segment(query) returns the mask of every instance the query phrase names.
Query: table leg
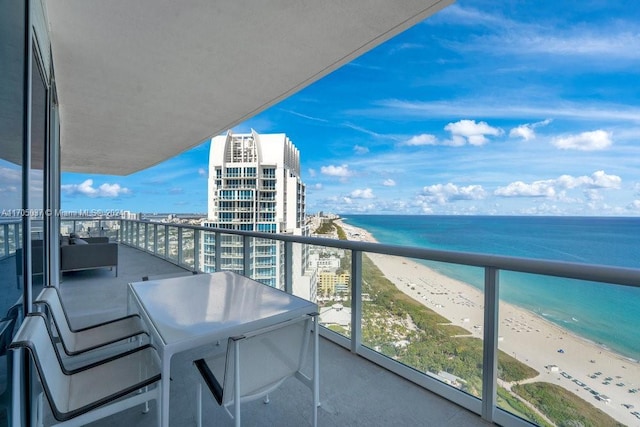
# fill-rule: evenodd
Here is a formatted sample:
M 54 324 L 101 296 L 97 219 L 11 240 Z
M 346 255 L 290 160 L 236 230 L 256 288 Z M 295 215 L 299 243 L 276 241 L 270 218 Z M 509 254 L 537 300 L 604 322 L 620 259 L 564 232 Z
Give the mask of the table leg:
M 161 372 L 161 396 L 160 400 L 161 410 L 160 414 L 161 416 L 160 425 L 163 427 L 169 427 L 169 416 L 170 394 L 170 384 L 171 380 L 170 375 L 170 356 L 164 354 L 161 361 L 162 365 Z

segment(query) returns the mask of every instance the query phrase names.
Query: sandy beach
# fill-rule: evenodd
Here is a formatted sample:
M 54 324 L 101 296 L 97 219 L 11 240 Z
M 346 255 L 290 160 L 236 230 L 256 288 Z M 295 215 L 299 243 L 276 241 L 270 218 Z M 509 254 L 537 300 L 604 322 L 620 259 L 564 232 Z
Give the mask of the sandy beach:
M 640 420 L 630 412 L 640 411 L 640 364 L 569 332 L 532 312 L 501 301 L 499 321 L 499 348 L 540 372 L 539 376 L 526 382 L 544 381 L 557 384 L 569 390 L 626 425 L 640 425 Z M 461 326 L 475 336 L 482 338 L 483 330 L 483 294 L 477 289 L 466 283 L 452 279 L 410 259 L 376 254 L 367 254 L 387 278 L 391 281 L 404 293 L 450 320 L 453 324 Z M 377 242 L 369 232 L 337 220 L 350 240 Z M 609 401 L 597 399 L 594 393 L 607 396 Z M 629 391 L 639 389 L 636 394 Z M 510 384 L 500 384 L 508 388 Z M 628 408 L 622 405 L 634 405 Z

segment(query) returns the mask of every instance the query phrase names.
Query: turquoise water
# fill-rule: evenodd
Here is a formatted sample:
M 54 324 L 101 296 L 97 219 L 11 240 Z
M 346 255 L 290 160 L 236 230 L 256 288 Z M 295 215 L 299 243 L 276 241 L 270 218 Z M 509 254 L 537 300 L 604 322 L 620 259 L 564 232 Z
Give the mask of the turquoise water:
M 369 230 L 380 243 L 416 246 L 426 248 L 481 253 L 636 268 L 640 268 L 640 218 L 550 217 L 410 216 L 372 215 L 348 215 L 343 218 L 347 223 Z M 636 360 L 640 360 L 640 335 L 635 324 L 640 318 L 640 288 L 628 287 L 503 271 L 500 276 L 500 298 L 529 310 L 579 335 Z M 479 268 L 424 262 L 442 273 L 482 289 L 483 271 Z

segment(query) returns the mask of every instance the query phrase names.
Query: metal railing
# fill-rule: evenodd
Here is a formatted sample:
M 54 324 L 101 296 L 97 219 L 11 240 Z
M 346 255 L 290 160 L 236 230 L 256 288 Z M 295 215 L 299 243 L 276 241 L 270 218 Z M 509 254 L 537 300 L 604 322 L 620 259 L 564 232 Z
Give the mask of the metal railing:
M 215 248 L 215 272 L 227 267 L 250 275 L 249 247 L 252 240 L 283 242 L 284 252 L 284 289 L 291 293 L 293 288 L 293 245 L 306 245 L 341 250 L 350 257 L 351 324 L 348 333 L 340 334 L 325 328 L 320 331 L 324 337 L 458 404 L 481 415 L 484 419 L 504 425 L 531 425 L 522 419 L 500 408 L 497 403 L 499 304 L 499 275 L 501 271 L 508 271 L 622 285 L 636 288 L 640 288 L 640 269 L 634 269 L 482 254 L 434 250 L 411 247 L 323 238 L 252 232 L 234 231 L 187 225 L 180 225 L 128 220 L 93 220 L 91 228 L 124 244 L 143 250 L 168 261 L 189 269 L 202 270 L 201 262 L 204 258 L 202 251 L 205 242 L 210 249 Z M 369 293 L 363 299 L 363 256 L 367 253 L 477 267 L 484 271 L 483 295 L 484 326 L 482 334 L 482 389 L 480 397 L 471 395 L 435 379 L 412 367 L 403 364 L 363 344 L 362 334 L 363 314 L 363 303 L 370 300 Z M 223 236 L 227 247 L 232 239 L 238 247 L 242 247 L 243 253 L 233 252 L 244 259 L 242 265 L 229 263 L 224 258 L 229 255 L 222 252 Z M 74 220 L 72 228 L 76 231 L 89 232 L 86 220 Z M 233 239 L 226 236 L 241 236 Z
M 15 253 L 16 249 L 21 246 L 21 241 L 22 225 L 20 220 L 13 220 L 11 221 L 4 221 L 0 222 L 0 260 L 16 254 Z

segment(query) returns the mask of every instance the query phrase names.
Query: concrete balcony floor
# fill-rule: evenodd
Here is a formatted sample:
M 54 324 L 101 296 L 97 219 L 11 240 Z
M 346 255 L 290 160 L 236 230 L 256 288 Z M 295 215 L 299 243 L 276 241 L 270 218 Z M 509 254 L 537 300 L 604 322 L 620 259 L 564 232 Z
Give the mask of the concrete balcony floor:
M 484 426 L 489 424 L 476 415 L 356 355 L 324 338 L 320 338 L 320 406 L 318 416 L 320 426 Z M 140 280 L 144 275 L 158 275 L 185 272 L 181 268 L 154 256 L 120 244 L 118 278 L 110 269 L 102 269 L 65 273 L 61 285 L 61 291 L 72 323 L 78 327 L 117 315 L 126 314 L 127 283 Z M 303 426 L 311 424 L 311 391 L 296 380 L 291 378 L 270 396 L 271 401 L 267 406 L 260 400 L 244 404 L 242 410 L 242 424 L 248 426 Z M 179 355 L 172 361 L 172 373 L 170 421 L 172 427 L 195 426 L 196 388 L 199 377 L 190 360 Z M 90 424 L 94 426 L 157 426 L 157 415 L 153 404 L 150 413 L 142 414 L 140 408 L 135 408 Z M 232 426 L 233 422 L 215 401 L 205 387 L 203 391 L 203 425 Z

